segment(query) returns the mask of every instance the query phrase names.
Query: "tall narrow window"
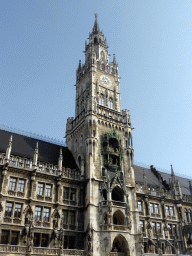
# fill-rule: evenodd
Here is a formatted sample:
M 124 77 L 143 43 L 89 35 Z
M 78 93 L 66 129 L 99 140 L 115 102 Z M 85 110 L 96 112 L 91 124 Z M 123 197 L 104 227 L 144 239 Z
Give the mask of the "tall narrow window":
M 142 232 L 144 232 L 144 221 L 142 219 L 140 222 L 140 227 Z
M 47 247 L 48 245 L 48 241 L 49 235 L 47 234 L 42 234 L 41 245 L 41 247 Z
M 16 187 L 16 178 L 11 178 L 10 181 L 9 186 L 9 190 L 15 191 Z
M 75 212 L 71 211 L 70 210 L 69 219 L 69 224 L 71 225 L 75 225 Z
M 152 215 L 154 212 L 154 204 L 152 203 L 150 203 L 150 211 Z
M 37 206 L 36 205 L 35 212 L 35 220 L 36 220 L 40 221 L 41 219 L 41 214 L 42 208 Z
M 159 205 L 157 204 L 155 204 L 155 214 L 159 214 Z
M 8 244 L 9 234 L 10 231 L 8 230 L 2 230 L 1 239 L 1 244 Z
M 68 211 L 64 210 L 62 212 L 62 218 L 63 224 L 67 224 L 68 222 Z
M 39 195 L 43 195 L 44 185 L 43 183 L 38 183 L 38 189 L 37 194 Z
M 157 229 L 157 233 L 161 233 L 161 223 L 156 223 L 157 226 L 156 231 Z
M 18 188 L 18 192 L 24 192 L 25 180 L 19 179 Z
M 63 198 L 65 199 L 69 199 L 69 188 L 64 187 L 63 192 Z
M 138 201 L 138 211 L 143 211 L 142 206 L 142 202 L 140 201 Z
M 49 221 L 50 209 L 48 208 L 44 208 L 43 218 L 43 222 L 44 221 L 48 222 Z
M 21 211 L 22 205 L 17 203 L 16 202 L 15 207 L 14 217 L 20 218 L 21 216 Z
M 17 231 L 12 231 L 11 241 L 11 245 L 17 245 L 18 244 L 19 232 Z
M 11 217 L 12 214 L 13 204 L 14 203 L 8 202 L 6 204 L 5 212 L 5 216 Z
M 166 206 L 166 215 L 170 216 L 168 215 L 170 215 L 169 212 L 169 206 Z
M 99 98 L 99 103 L 100 105 L 104 105 L 104 95 L 102 93 Z
M 51 197 L 51 185 L 47 184 L 46 185 L 45 192 L 45 196 L 50 197 Z
M 71 189 L 71 198 L 69 198 L 73 201 L 76 201 L 76 189 Z
M 154 222 L 152 222 L 152 230 L 155 235 L 156 232 L 156 223 Z
M 38 247 L 40 244 L 40 234 L 38 233 L 34 233 L 34 240 L 33 238 L 34 247 Z
M 113 99 L 111 97 L 108 102 L 108 107 L 112 109 L 113 109 Z
M 174 216 L 174 210 L 173 206 L 170 206 L 170 216 Z
M 173 235 L 176 235 L 177 233 L 176 229 L 176 225 L 174 223 L 172 227 L 173 233 Z

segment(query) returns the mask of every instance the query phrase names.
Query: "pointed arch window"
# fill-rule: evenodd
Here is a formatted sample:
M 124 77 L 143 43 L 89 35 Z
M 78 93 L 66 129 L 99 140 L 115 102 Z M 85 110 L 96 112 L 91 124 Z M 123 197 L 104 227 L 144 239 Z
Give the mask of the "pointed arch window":
M 100 105 L 104 105 L 104 96 L 105 95 L 101 94 L 99 99 L 99 103 Z
M 112 109 L 113 109 L 113 99 L 111 97 L 108 102 L 108 107 Z

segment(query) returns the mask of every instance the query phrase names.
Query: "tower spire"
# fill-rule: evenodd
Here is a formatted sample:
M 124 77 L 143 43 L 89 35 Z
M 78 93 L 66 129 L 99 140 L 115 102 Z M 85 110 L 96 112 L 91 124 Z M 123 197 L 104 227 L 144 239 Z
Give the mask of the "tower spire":
M 95 20 L 93 30 L 93 32 L 97 32 L 96 33 L 100 32 L 99 26 L 97 18 L 98 14 L 97 13 L 93 14 L 95 15 Z

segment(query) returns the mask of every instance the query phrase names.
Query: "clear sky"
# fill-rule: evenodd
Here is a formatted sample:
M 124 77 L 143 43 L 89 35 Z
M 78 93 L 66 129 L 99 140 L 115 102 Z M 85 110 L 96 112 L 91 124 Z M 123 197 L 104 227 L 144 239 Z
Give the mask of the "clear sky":
M 94 22 L 94 13 L 98 13 L 99 25 L 107 39 L 111 56 L 115 53 L 119 66 L 122 109 L 130 109 L 132 118 L 133 132 L 134 160 L 147 165 L 152 165 L 169 171 L 171 163 L 175 172 L 192 176 L 192 55 L 191 28 L 192 0 L 128 0 L 124 1 L 108 0 L 99 1 L 93 0 L 74 1 L 62 0 L 0 0 L 0 107 L 1 111 L 0 126 L 3 125 L 57 139 L 64 140 L 66 123 L 67 118 L 75 115 L 75 96 L 76 70 L 80 58 L 84 64 L 84 53 L 85 41 L 92 29 Z

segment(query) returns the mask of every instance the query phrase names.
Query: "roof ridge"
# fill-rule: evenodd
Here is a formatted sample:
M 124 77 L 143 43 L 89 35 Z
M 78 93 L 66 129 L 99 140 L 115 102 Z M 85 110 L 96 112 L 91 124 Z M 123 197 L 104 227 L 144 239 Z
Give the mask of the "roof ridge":
M 40 140 L 46 142 L 62 146 L 66 147 L 66 145 L 64 141 L 56 139 L 55 137 L 55 139 L 41 135 L 34 133 L 18 129 L 3 125 L 0 124 L 0 129 L 8 132 L 12 132 L 17 134 L 19 135 L 26 136 L 31 138 Z

